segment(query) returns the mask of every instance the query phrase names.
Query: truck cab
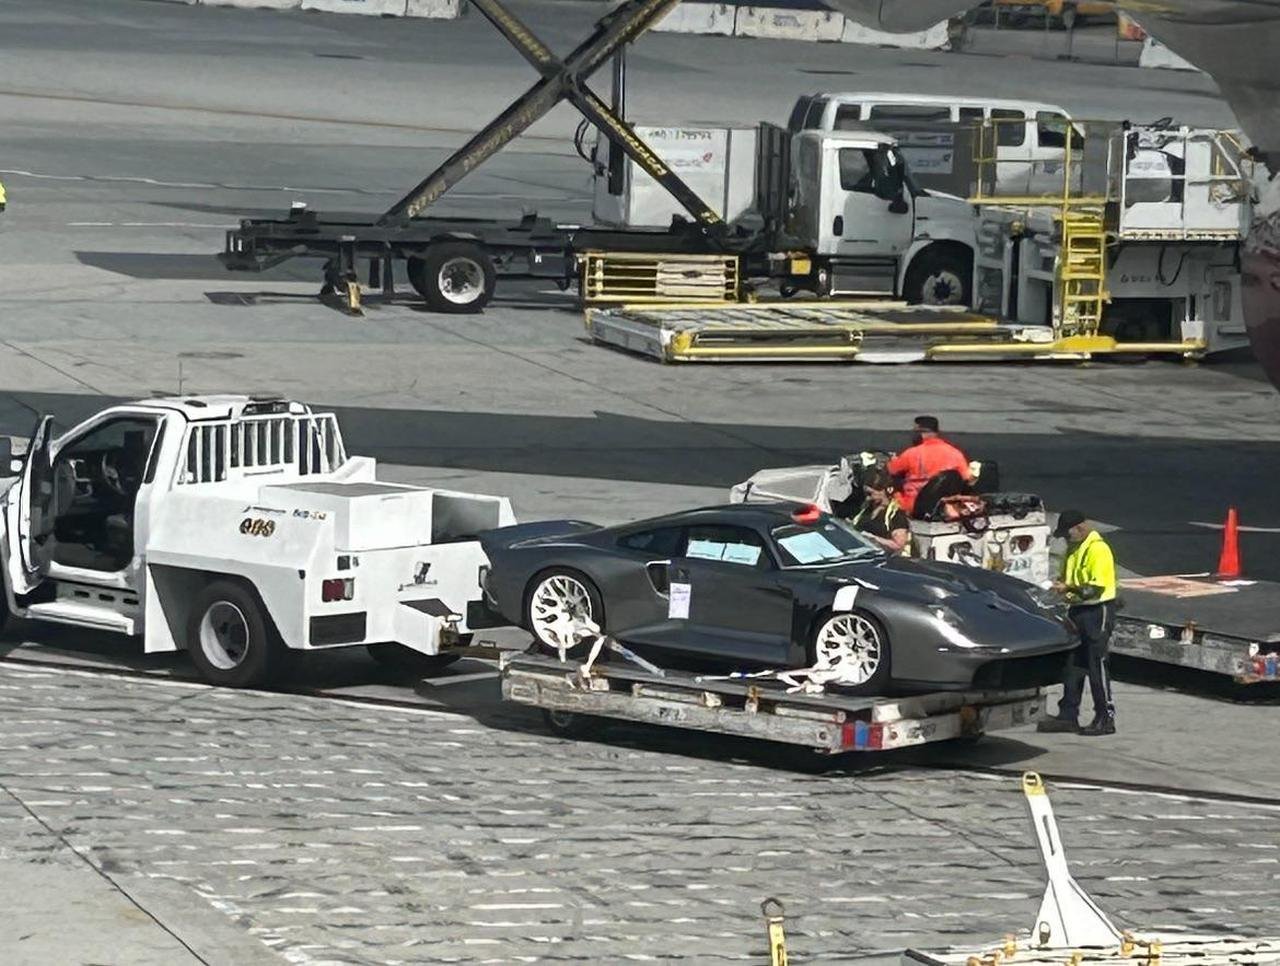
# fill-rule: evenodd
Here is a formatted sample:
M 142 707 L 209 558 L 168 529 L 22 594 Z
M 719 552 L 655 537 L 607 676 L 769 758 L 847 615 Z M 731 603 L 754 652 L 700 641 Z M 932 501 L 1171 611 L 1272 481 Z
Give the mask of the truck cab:
M 482 612 L 479 577 L 486 561 L 474 533 L 515 522 L 507 499 L 379 482 L 372 458 L 347 456 L 336 417 L 284 399 L 241 396 L 199 396 L 134 402 L 105 409 L 60 436 L 53 436 L 51 416 L 39 421 L 18 476 L 0 480 L 3 503 L 0 550 L 4 581 L 3 610 L 26 618 L 141 636 L 147 653 L 187 649 L 202 676 L 213 683 L 242 686 L 264 684 L 281 669 L 284 650 L 392 643 L 433 658 L 466 635 Z
M 893 136 L 870 130 L 821 131 L 808 129 L 792 137 L 791 233 L 830 271 L 825 283 L 817 282 L 821 295 L 892 294 L 918 304 L 971 305 L 978 220 L 976 210 L 961 198 L 923 188 L 914 180 Z

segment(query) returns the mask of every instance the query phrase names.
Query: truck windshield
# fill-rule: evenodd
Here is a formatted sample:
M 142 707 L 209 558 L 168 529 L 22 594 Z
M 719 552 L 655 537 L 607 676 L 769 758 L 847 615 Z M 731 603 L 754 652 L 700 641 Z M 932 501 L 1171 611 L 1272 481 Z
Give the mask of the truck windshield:
M 832 518 L 826 518 L 814 525 L 788 524 L 774 528 L 771 532 L 783 566 L 823 566 L 847 563 L 879 556 L 883 552 L 842 522 Z

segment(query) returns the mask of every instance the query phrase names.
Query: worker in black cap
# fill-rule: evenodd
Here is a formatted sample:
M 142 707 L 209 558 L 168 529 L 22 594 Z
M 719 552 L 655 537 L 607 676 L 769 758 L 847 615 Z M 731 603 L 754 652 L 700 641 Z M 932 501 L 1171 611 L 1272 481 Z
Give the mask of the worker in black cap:
M 1059 516 L 1054 536 L 1068 540 L 1068 552 L 1064 560 L 1061 578 L 1054 583 L 1054 589 L 1063 595 L 1069 606 L 1069 616 L 1078 631 L 1080 644 L 1068 665 L 1063 692 L 1056 716 L 1041 721 L 1037 730 L 1044 732 L 1077 732 L 1083 735 L 1096 736 L 1115 734 L 1115 713 L 1108 667 L 1109 644 L 1115 621 L 1117 586 L 1114 558 L 1111 549 L 1098 531 L 1091 527 L 1079 510 L 1065 510 Z M 1089 683 L 1094 709 L 1094 720 L 1084 728 L 1079 728 L 1078 715 L 1086 676 Z

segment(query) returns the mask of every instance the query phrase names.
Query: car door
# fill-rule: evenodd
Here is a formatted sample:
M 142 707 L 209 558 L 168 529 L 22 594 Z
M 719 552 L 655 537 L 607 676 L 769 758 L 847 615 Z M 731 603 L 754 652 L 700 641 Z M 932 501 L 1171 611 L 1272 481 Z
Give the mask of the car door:
M 836 138 L 827 141 L 823 165 L 824 197 L 831 201 L 822 207 L 832 220 L 824 228 L 830 231 L 831 245 L 823 248 L 839 257 L 900 257 L 910 246 L 914 232 L 912 199 L 905 186 L 904 169 L 900 155 L 892 146 L 866 147 L 842 144 Z
M 53 501 L 53 484 L 50 457 L 53 417 L 43 416 L 32 435 L 24 461 L 22 474 L 9 493 L 6 504 L 6 530 L 9 536 L 9 557 L 7 563 L 7 574 L 11 591 L 16 595 L 31 594 L 44 580 L 48 572 L 49 555 L 46 549 L 48 539 L 52 532 L 51 508 Z
M 666 526 L 629 531 L 619 536 L 616 551 L 618 557 L 617 566 L 613 567 L 604 589 L 607 620 L 612 633 L 622 642 L 660 647 L 670 647 L 683 631 L 684 622 L 672 617 L 669 593 L 670 566 L 684 548 L 684 527 Z
M 761 535 L 751 528 L 729 525 L 689 526 L 683 553 L 671 564 L 671 585 L 683 584 L 688 587 L 688 620 L 678 644 L 681 650 L 715 657 L 735 665 L 780 666 L 786 661 L 790 646 L 794 595 L 784 581 Z

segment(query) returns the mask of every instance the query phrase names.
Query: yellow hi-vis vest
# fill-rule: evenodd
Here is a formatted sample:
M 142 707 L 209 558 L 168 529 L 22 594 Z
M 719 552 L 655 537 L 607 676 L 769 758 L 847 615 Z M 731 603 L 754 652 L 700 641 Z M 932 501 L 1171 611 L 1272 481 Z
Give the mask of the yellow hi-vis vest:
M 1117 594 L 1117 582 L 1113 555 L 1109 546 L 1098 532 L 1092 531 L 1066 556 L 1063 566 L 1063 580 L 1069 591 L 1080 591 L 1089 586 L 1101 587 L 1101 593 L 1095 597 L 1081 597 L 1081 603 L 1102 603 L 1114 600 Z

